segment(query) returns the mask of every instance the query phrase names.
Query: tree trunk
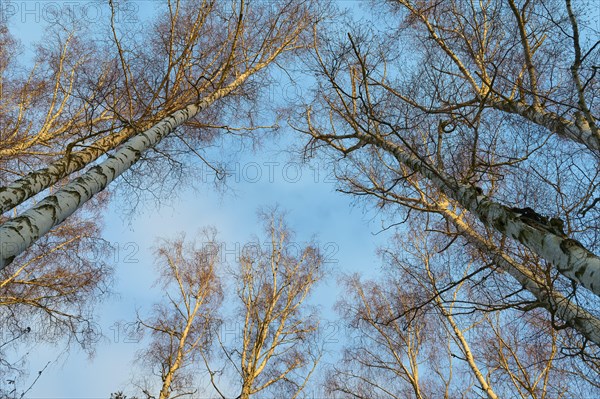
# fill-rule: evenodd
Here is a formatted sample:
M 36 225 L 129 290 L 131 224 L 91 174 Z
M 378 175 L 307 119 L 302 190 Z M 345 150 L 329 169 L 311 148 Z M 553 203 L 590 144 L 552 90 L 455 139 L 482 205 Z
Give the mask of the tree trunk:
M 470 243 L 484 252 L 489 254 L 497 264 L 514 278 L 529 292 L 534 295 L 541 307 L 545 308 L 561 320 L 569 325 L 595 344 L 600 345 L 600 320 L 564 296 L 544 286 L 529 269 L 519 264 L 506 254 L 494 248 L 494 246 L 462 220 L 459 216 L 447 209 L 441 211 L 442 215 L 458 229 Z
M 128 127 L 123 129 L 119 132 L 100 139 L 80 151 L 69 154 L 52 163 L 47 167 L 30 173 L 24 177 L 15 181 L 7 186 L 0 188 L 0 214 L 1 214 L 15 207 L 54 184 L 63 178 L 82 169 L 93 162 L 101 156 L 121 144 L 129 138 L 135 133 L 133 129 Z
M 246 384 L 245 383 L 242 387 L 242 391 L 238 397 L 238 399 L 249 399 L 250 397 L 250 385 Z
M 277 52 L 264 61 L 240 75 L 229 85 L 216 91 L 203 100 L 175 112 L 144 132 L 138 134 L 127 141 L 123 147 L 110 156 L 103 162 L 91 168 L 81 176 L 69 183 L 55 194 L 47 197 L 36 205 L 19 216 L 3 224 L 0 228 L 0 270 L 4 269 L 18 255 L 24 251 L 35 241 L 63 221 L 94 195 L 106 188 L 109 184 L 139 160 L 143 153 L 156 145 L 176 128 L 195 116 L 202 110 L 217 100 L 227 95 L 237 88 L 250 76 L 267 66 L 277 56 Z
M 494 202 L 478 192 L 475 188 L 458 183 L 456 179 L 442 171 L 434 169 L 418 158 L 408 154 L 397 145 L 380 137 L 356 132 L 360 140 L 390 152 L 402 164 L 414 171 L 423 175 L 441 191 L 478 217 L 484 224 L 495 229 L 501 233 L 518 241 L 555 266 L 561 274 L 579 283 L 600 297 L 600 258 L 586 249 L 575 240 L 559 236 L 537 225 L 529 224 L 505 206 Z

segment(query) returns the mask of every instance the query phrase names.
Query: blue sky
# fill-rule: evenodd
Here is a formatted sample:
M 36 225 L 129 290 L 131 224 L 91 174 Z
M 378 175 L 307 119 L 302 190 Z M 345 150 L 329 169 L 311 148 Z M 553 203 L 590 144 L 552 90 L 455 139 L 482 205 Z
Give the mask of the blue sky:
M 380 217 L 372 212 L 366 212 L 361 205 L 353 205 L 349 196 L 336 192 L 331 172 L 321 160 L 308 165 L 300 165 L 294 157 L 282 150 L 297 142 L 298 134 L 284 127 L 279 140 L 266 140 L 255 152 L 249 145 L 225 141 L 208 155 L 216 160 L 228 148 L 229 169 L 228 189 L 221 193 L 213 188 L 211 174 L 204 175 L 205 184 L 181 190 L 178 197 L 159 207 L 154 204 L 143 204 L 133 218 L 126 217 L 122 209 L 127 208 L 122 197 L 112 202 L 106 214 L 104 236 L 116 248 L 113 257 L 115 269 L 115 294 L 99 307 L 97 328 L 103 335 L 97 345 L 95 357 L 91 359 L 74 346 L 68 354 L 61 354 L 62 349 L 37 344 L 30 359 L 30 375 L 19 388 L 27 387 L 47 362 L 52 362 L 27 396 L 34 398 L 107 398 L 111 392 L 128 387 L 133 375 L 131 366 L 137 351 L 143 348 L 145 341 L 133 342 L 130 323 L 136 320 L 136 311 L 144 315 L 161 296 L 158 288 L 153 286 L 156 277 L 152 248 L 158 237 L 173 237 L 181 231 L 192 237 L 204 226 L 215 226 L 219 232 L 219 238 L 227 248 L 227 261 L 232 262 L 232 253 L 261 230 L 256 212 L 259 207 L 279 204 L 281 208 L 288 211 L 288 223 L 297 233 L 297 242 L 304 243 L 314 236 L 318 239 L 333 271 L 331 277 L 318 287 L 311 302 L 321 307 L 324 319 L 336 322 L 332 307 L 339 293 L 336 287 L 335 274 L 341 271 L 348 273 L 359 271 L 371 273 L 380 267 L 375 254 L 376 247 L 385 243 L 386 234 L 374 235 L 381 227 Z M 2 2 L 0 17 L 9 22 L 12 33 L 21 39 L 24 45 L 23 62 L 30 61 L 32 44 L 41 38 L 52 10 L 66 11 L 74 2 Z M 137 18 L 146 18 L 151 14 L 152 2 L 134 2 Z M 94 2 L 82 2 L 88 11 L 87 22 L 94 22 L 94 12 L 102 12 Z M 274 97 L 281 96 L 289 87 L 283 85 L 272 88 Z M 327 334 L 335 334 L 336 329 L 328 329 Z

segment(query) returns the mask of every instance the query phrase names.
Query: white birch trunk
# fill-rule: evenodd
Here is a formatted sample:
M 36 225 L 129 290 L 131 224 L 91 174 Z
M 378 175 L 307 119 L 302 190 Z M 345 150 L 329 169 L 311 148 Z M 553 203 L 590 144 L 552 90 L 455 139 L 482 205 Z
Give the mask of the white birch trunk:
M 61 223 L 93 196 L 105 188 L 120 175 L 139 160 L 143 152 L 153 147 L 176 128 L 195 116 L 203 109 L 218 99 L 227 95 L 240 86 L 247 78 L 265 67 L 279 54 L 275 53 L 264 61 L 240 75 L 229 85 L 216 91 L 198 103 L 190 105 L 173 113 L 146 131 L 138 134 L 127 141 L 122 147 L 103 162 L 91 168 L 81 176 L 69 183 L 55 194 L 47 197 L 36 205 L 17 217 L 4 223 L 0 228 L 0 271 L 13 261 L 15 257 L 27 249 L 30 245 L 57 225 Z
M 102 155 L 115 148 L 122 143 L 134 133 L 131 128 L 125 128 L 119 132 L 98 140 L 84 149 L 71 154 L 53 162 L 45 168 L 32 172 L 4 187 L 0 187 L 0 214 L 12 209 L 37 194 L 48 188 L 63 178 L 73 173 L 82 169 L 96 160 Z
M 142 154 L 148 149 L 153 147 L 178 126 L 198 113 L 202 105 L 192 104 L 181 110 L 177 111 L 146 131 L 135 136 L 126 142 L 123 147 L 110 156 L 103 162 L 91 168 L 81 176 L 69 183 L 55 194 L 47 197 L 32 208 L 15 218 L 3 224 L 0 228 L 0 268 L 3 268 L 40 237 L 65 220 L 94 195 L 106 188 L 109 184 L 139 160 Z
M 520 283 L 522 287 L 535 296 L 541 306 L 553 313 L 556 317 L 569 325 L 595 344 L 600 345 L 600 320 L 559 293 L 550 290 L 537 280 L 536 276 L 528 269 L 514 261 L 511 257 L 499 251 L 483 237 L 464 222 L 459 216 L 447 209 L 443 209 L 441 213 L 448 220 L 461 232 L 470 243 L 484 252 L 489 254 L 496 263 Z
M 454 178 L 442 171 L 434 170 L 424 162 L 412 155 L 407 154 L 401 147 L 380 137 L 357 132 L 357 136 L 363 141 L 374 145 L 392 153 L 397 160 L 414 171 L 423 175 L 450 198 L 456 201 L 463 207 L 475 215 L 486 225 L 494 228 L 501 233 L 518 241 L 555 266 L 561 274 L 579 283 L 600 297 L 600 258 L 583 247 L 575 240 L 559 236 L 547 230 L 527 224 L 507 207 L 489 200 L 486 196 L 479 194 L 475 188 L 458 183 Z

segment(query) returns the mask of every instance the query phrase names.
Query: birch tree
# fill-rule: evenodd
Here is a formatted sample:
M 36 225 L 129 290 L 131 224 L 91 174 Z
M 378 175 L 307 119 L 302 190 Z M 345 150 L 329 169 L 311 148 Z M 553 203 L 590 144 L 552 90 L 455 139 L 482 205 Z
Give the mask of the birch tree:
M 391 1 L 378 7 L 378 25 L 354 24 L 343 35 L 328 29 L 315 30 L 315 59 L 311 66 L 319 81 L 314 102 L 307 105 L 303 124 L 295 127 L 312 137 L 308 150 L 321 149 L 334 156 L 342 192 L 373 197 L 381 208 L 391 210 L 394 217 L 385 227 L 414 218 L 419 212 L 440 223 L 431 234 L 446 237 L 448 248 L 456 245 L 457 237 L 465 238 L 470 251 L 478 253 L 485 265 L 513 277 L 513 285 L 493 288 L 509 296 L 526 290 L 532 308 L 543 307 L 556 328 L 572 328 L 582 335 L 579 347 L 589 341 L 599 345 L 597 303 L 600 292 L 600 259 L 597 255 L 597 143 L 597 92 L 596 67 L 599 50 L 592 27 L 586 26 L 584 9 L 575 9 L 569 1 L 501 2 L 425 2 Z
M 195 390 L 190 388 L 194 380 L 194 365 L 209 354 L 212 338 L 212 331 L 217 319 L 217 312 L 222 299 L 221 285 L 217 273 L 222 259 L 217 246 L 207 244 L 216 242 L 215 232 L 208 229 L 195 242 L 186 242 L 185 238 L 179 238 L 173 241 L 165 241 L 158 247 L 156 254 L 161 265 L 161 287 L 165 296 L 165 301 L 156 305 L 153 318 L 141 321 L 142 327 L 151 332 L 152 342 L 148 348 L 143 351 L 143 362 L 152 373 L 160 378 L 161 384 L 157 397 L 163 399 L 195 394 Z M 146 387 L 145 392 L 151 392 L 151 387 Z
M 181 238 L 161 243 L 157 250 L 157 258 L 161 266 L 161 288 L 165 293 L 165 300 L 155 306 L 154 316 L 149 319 L 140 319 L 141 326 L 152 333 L 152 341 L 148 348 L 141 351 L 142 365 L 160 379 L 159 389 L 154 378 L 143 378 L 141 390 L 147 397 L 172 398 L 197 394 L 205 376 L 219 398 L 232 397 L 227 391 L 235 390 L 238 398 L 248 398 L 269 393 L 292 398 L 301 397 L 322 355 L 318 339 L 319 322 L 315 309 L 308 306 L 305 302 L 319 280 L 323 277 L 322 258 L 315 245 L 302 246 L 293 241 L 293 232 L 286 226 L 281 213 L 263 214 L 265 226 L 266 240 L 256 240 L 245 244 L 232 276 L 225 272 L 223 243 L 218 240 L 215 229 L 209 228 L 191 242 Z M 234 321 L 224 318 L 224 303 L 236 306 Z M 225 277 L 232 277 L 232 297 L 222 293 L 228 291 Z
M 291 2 L 272 4 L 237 2 L 227 3 L 206 1 L 199 7 L 190 2 L 169 3 L 167 18 L 158 21 L 152 49 L 162 51 L 139 58 L 136 51 L 128 51 L 113 22 L 111 26 L 116 50 L 114 59 L 122 74 L 123 87 L 117 109 L 111 105 L 113 113 L 118 113 L 115 119 L 126 124 L 120 133 L 100 138 L 98 142 L 86 144 L 95 149 L 85 149 L 58 160 L 47 168 L 33 173 L 2 189 L 3 202 L 8 207 L 12 207 L 71 173 L 88 165 L 101 155 L 109 155 L 107 159 L 91 167 L 83 174 L 18 217 L 4 223 L 0 229 L 2 260 L 0 264 L 3 268 L 51 228 L 63 221 L 91 197 L 106 188 L 112 181 L 137 162 L 147 150 L 153 148 L 180 126 L 203 127 L 201 116 L 217 101 L 229 96 L 244 97 L 243 87 L 278 59 L 307 47 L 303 35 L 313 20 L 313 4 L 309 2 Z M 160 65 L 160 76 L 152 75 L 152 65 Z M 193 145 L 194 137 L 190 135 L 182 139 L 189 146 Z
M 319 361 L 322 354 L 317 337 L 319 324 L 318 318 L 305 301 L 324 274 L 322 257 L 315 245 L 303 246 L 293 241 L 293 234 L 284 221 L 282 214 L 274 212 L 262 215 L 265 226 L 265 239 L 246 243 L 242 251 L 237 269 L 233 277 L 239 306 L 239 322 L 225 325 L 217 336 L 220 348 L 227 366 L 231 367 L 239 388 L 236 398 L 243 399 L 274 392 L 281 397 L 295 398 L 303 397 L 305 388 Z M 218 376 L 224 372 L 224 367 L 219 367 L 207 361 L 206 365 L 210 373 L 211 383 L 221 398 L 230 397 L 223 385 L 219 383 Z M 227 336 L 232 325 L 236 328 L 234 340 Z
M 86 353 L 93 354 L 99 337 L 94 315 L 95 305 L 108 295 L 112 270 L 106 261 L 111 252 L 110 244 L 101 238 L 102 214 L 108 196 L 100 195 L 74 215 L 69 221 L 50 230 L 48 234 L 33 245 L 21 260 L 0 272 L 0 319 L 2 324 L 0 346 L 0 372 L 10 380 L 15 397 L 23 393 L 16 390 L 27 377 L 28 354 L 35 353 L 38 344 L 48 343 L 65 352 L 74 345 L 80 346 Z M 0 27 L 2 62 L 0 69 L 0 117 L 3 127 L 0 137 L 0 183 L 1 185 L 65 154 L 64 143 L 77 143 L 90 135 L 89 124 L 106 126 L 108 111 L 95 112 L 87 100 L 102 96 L 110 68 L 98 76 L 105 81 L 92 82 L 85 79 L 84 75 L 101 71 L 103 64 L 93 58 L 102 56 L 102 51 L 93 43 L 83 43 L 79 35 L 61 24 L 47 30 L 46 42 L 35 48 L 32 66 L 19 63 L 20 46 L 5 26 Z M 13 208 L 2 206 L 1 214 Z M 0 215 L 0 224 L 10 219 Z
M 6 392 L 16 397 L 26 378 L 29 354 L 36 352 L 36 345 L 48 343 L 65 352 L 74 345 L 93 355 L 99 332 L 94 322 L 94 306 L 108 294 L 112 270 L 105 260 L 111 253 L 110 244 L 101 238 L 102 214 L 108 196 L 102 194 L 80 210 L 67 222 L 50 230 L 48 234 L 32 246 L 19 262 L 0 271 L 0 318 L 2 326 L 0 344 L 0 371 L 10 383 Z M 74 143 L 85 139 L 90 133 L 89 125 L 106 125 L 109 112 L 94 112 L 89 100 L 102 96 L 110 68 L 104 69 L 96 82 L 85 80 L 84 76 L 102 71 L 103 64 L 94 59 L 103 55 L 96 43 L 84 43 L 79 35 L 64 25 L 57 25 L 47 30 L 46 41 L 35 48 L 32 65 L 24 65 L 17 60 L 21 50 L 19 44 L 4 25 L 0 26 L 0 50 L 2 57 L 0 68 L 0 117 L 3 127 L 0 137 L 0 181 L 1 185 L 65 154 L 64 143 Z M 7 221 L 8 217 L 0 216 L 0 223 Z M 2 206 L 2 213 L 13 208 Z

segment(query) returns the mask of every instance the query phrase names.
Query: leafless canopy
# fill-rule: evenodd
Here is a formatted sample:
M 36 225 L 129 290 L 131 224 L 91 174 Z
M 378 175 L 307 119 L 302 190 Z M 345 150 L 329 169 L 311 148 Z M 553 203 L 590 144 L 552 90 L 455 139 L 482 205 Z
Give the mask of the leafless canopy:
M 555 329 L 548 330 L 532 319 L 527 327 L 556 341 L 561 354 L 578 354 L 587 364 L 586 378 L 597 373 L 600 281 L 598 207 L 598 90 L 597 67 L 600 55 L 598 35 L 584 5 L 563 1 L 395 1 L 371 4 L 377 21 L 348 21 L 348 29 L 328 25 L 314 31 L 315 53 L 311 68 L 318 82 L 314 97 L 293 125 L 309 136 L 308 155 L 318 150 L 333 157 L 341 191 L 373 200 L 391 218 L 382 228 L 398 227 L 399 235 L 427 232 L 427 252 L 447 253 L 453 268 L 442 285 L 437 285 L 414 309 L 444 299 L 458 286 L 482 296 L 462 299 L 460 314 L 507 314 L 509 319 L 534 314 Z M 388 322 L 415 317 L 400 307 Z M 476 384 L 493 397 L 484 378 L 478 378 Z

